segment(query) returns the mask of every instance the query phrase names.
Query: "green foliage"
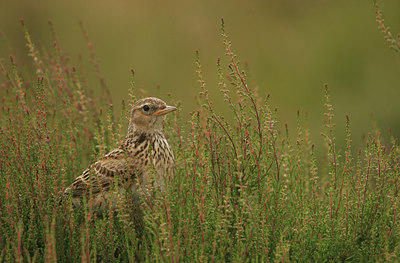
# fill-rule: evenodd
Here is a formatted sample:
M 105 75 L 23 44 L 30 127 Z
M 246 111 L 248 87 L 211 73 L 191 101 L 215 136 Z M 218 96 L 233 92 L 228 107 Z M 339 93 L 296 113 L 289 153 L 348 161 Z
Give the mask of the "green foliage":
M 181 116 L 184 112 L 179 102 L 168 101 L 179 108 L 178 112 L 167 119 L 165 130 L 176 157 L 177 169 L 165 193 L 154 193 L 154 202 L 145 204 L 143 225 L 139 226 L 130 213 L 133 208 L 132 202 L 120 203 L 117 214 L 107 210 L 100 219 L 90 211 L 90 203 L 86 203 L 82 209 L 73 210 L 70 201 L 60 202 L 61 192 L 90 163 L 114 147 L 122 137 L 129 107 L 123 106 L 120 119 L 116 121 L 110 103 L 109 93 L 86 32 L 94 66 L 104 92 L 100 100 L 94 99 L 81 70 L 70 65 L 68 58 L 61 49 L 54 32 L 54 48 L 51 52 L 45 49 L 37 49 L 25 27 L 28 50 L 33 62 L 26 67 L 35 69 L 34 78 L 12 57 L 9 65 L 2 60 L 0 138 L 0 261 L 19 262 L 139 261 L 194 262 L 289 261 L 319 262 L 332 261 L 394 261 L 400 256 L 398 215 L 399 207 L 399 170 L 400 150 L 396 138 L 384 143 L 378 128 L 365 137 L 364 149 L 359 149 L 357 155 L 351 148 L 350 120 L 347 116 L 346 137 L 347 147 L 342 151 L 335 146 L 334 113 L 326 84 L 326 130 L 327 158 L 319 170 L 307 123 L 307 116 L 298 111 L 297 137 L 292 142 L 287 127 L 284 132 L 279 131 L 277 113 L 269 104 L 269 97 L 261 98 L 247 79 L 248 72 L 244 70 L 233 52 L 222 22 L 222 38 L 226 51 L 227 68 L 219 58 L 217 62 L 218 86 L 234 117 L 232 123 L 214 111 L 203 77 L 199 53 L 195 54 L 200 87 L 199 109 L 191 113 L 189 122 L 183 122 Z M 134 102 L 134 80 L 132 76 L 128 105 Z
M 400 52 L 400 34 L 397 34 L 397 36 L 393 36 L 392 32 L 391 32 L 390 28 L 385 25 L 383 17 L 383 14 L 379 7 L 377 0 L 373 0 L 376 14 L 376 20 L 378 24 L 378 28 L 384 35 L 384 37 L 390 48 L 397 52 Z

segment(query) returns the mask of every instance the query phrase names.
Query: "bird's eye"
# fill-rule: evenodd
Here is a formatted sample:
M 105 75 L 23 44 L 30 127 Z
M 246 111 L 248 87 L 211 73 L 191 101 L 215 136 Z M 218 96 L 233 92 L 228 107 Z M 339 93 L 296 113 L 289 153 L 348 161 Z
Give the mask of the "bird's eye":
M 149 111 L 149 109 L 150 109 L 148 105 L 144 105 L 143 108 L 144 111 Z

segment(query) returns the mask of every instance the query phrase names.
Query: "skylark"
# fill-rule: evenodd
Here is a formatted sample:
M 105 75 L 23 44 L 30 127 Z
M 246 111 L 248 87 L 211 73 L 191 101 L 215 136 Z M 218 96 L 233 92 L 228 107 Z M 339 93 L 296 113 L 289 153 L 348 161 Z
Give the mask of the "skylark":
M 137 101 L 133 106 L 130 115 L 129 127 L 126 137 L 118 148 L 113 150 L 98 161 L 88 167 L 70 186 L 65 189 L 64 194 L 72 196 L 72 202 L 75 207 L 79 207 L 84 196 L 89 199 L 93 210 L 102 211 L 109 203 L 114 210 L 119 196 L 123 195 L 128 191 L 132 191 L 135 196 L 135 200 L 138 200 L 139 190 L 140 186 L 144 192 L 150 181 L 150 177 L 154 176 L 154 183 L 163 190 L 166 176 L 171 176 L 174 169 L 174 155 L 162 131 L 163 127 L 163 123 L 167 114 L 178 109 L 172 106 L 167 106 L 165 102 L 157 98 L 149 97 Z

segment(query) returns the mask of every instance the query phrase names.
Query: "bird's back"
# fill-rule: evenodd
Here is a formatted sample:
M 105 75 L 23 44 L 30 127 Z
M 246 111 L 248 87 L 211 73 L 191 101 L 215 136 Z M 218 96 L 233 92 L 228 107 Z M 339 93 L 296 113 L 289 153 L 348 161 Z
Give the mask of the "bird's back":
M 174 168 L 174 156 L 162 132 L 148 134 L 141 132 L 135 132 L 128 135 L 119 148 L 113 150 L 95 163 L 91 165 L 79 176 L 75 180 L 70 186 L 65 189 L 64 194 L 72 196 L 74 206 L 80 206 L 81 200 L 84 197 L 91 200 L 90 206 L 96 210 L 102 210 L 106 205 L 110 204 L 114 209 L 118 198 L 128 191 L 132 191 L 134 195 L 138 195 L 138 186 L 145 190 L 151 181 L 152 181 L 163 190 L 165 183 L 165 177 L 172 175 Z M 113 187 L 118 185 L 118 193 Z

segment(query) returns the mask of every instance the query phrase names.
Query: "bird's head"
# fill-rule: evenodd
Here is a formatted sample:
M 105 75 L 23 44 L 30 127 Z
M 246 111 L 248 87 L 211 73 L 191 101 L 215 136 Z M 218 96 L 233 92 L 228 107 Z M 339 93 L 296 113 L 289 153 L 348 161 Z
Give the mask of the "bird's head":
M 165 115 L 176 110 L 176 107 L 166 105 L 166 103 L 160 99 L 153 97 L 149 97 L 138 100 L 133 106 L 130 116 L 129 130 L 136 130 L 141 132 L 150 133 L 162 130 L 163 124 L 164 119 L 165 121 Z

